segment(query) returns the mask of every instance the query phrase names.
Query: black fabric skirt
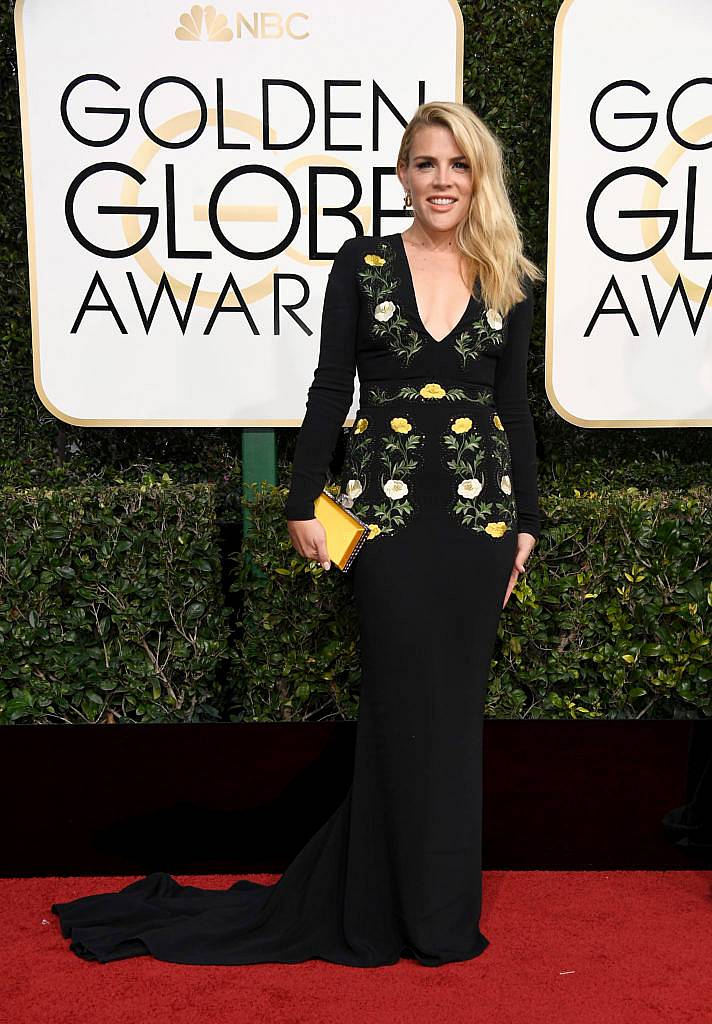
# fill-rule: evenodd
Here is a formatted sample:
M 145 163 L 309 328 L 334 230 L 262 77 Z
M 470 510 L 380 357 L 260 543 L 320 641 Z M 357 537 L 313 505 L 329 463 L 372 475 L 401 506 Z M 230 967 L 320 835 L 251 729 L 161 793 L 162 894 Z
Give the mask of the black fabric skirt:
M 483 953 L 489 942 L 479 929 L 481 907 L 482 735 L 485 694 L 499 619 L 516 549 L 517 527 L 506 438 L 488 388 L 408 380 L 362 383 L 360 408 L 347 437 L 340 486 L 342 498 L 371 525 L 369 535 L 347 575 L 358 614 L 362 676 L 353 781 L 343 801 L 271 886 L 241 879 L 224 891 L 180 885 L 169 873 L 155 872 L 115 892 L 101 893 L 51 905 L 72 951 L 82 958 L 106 962 L 145 954 L 173 963 L 230 965 L 320 959 L 352 966 L 385 966 L 407 956 L 429 967 L 469 959 Z

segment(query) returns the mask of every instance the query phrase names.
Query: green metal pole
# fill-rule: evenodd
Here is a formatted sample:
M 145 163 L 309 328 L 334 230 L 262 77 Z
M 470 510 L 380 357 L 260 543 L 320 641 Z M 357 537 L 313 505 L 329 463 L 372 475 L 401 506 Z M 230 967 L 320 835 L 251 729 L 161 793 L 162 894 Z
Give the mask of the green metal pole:
M 277 485 L 276 439 L 274 429 L 265 427 L 243 427 L 241 448 L 243 492 L 246 500 L 243 501 L 243 530 L 246 535 L 251 530 L 251 518 L 249 508 L 249 497 L 244 485 L 249 482 Z

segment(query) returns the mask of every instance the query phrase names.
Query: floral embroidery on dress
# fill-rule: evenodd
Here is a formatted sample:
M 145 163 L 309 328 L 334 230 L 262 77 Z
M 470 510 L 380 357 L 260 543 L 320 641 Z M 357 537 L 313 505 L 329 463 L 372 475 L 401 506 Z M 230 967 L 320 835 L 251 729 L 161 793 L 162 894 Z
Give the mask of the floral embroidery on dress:
M 400 283 L 400 279 L 393 273 L 394 251 L 386 238 L 375 242 L 375 248 L 380 249 L 380 255 L 374 252 L 365 254 L 363 258 L 366 267 L 358 272 L 365 293 L 371 301 L 369 307 L 373 320 L 371 332 L 374 336 L 385 340 L 391 350 L 408 365 L 411 359 L 423 346 L 423 340 L 419 333 L 409 326 L 399 307 L 391 298 Z
M 347 434 L 345 460 L 340 490 L 339 499 L 344 506 L 351 508 L 358 497 L 362 494 L 372 453 L 371 448 L 374 436 L 366 433 L 369 423 L 368 417 L 361 417 L 354 423 L 353 427 Z M 351 474 L 350 478 L 344 478 L 344 474 Z M 357 514 L 359 510 L 353 509 Z
M 444 398 L 449 401 L 458 400 L 471 401 L 476 404 L 483 405 L 491 404 L 491 391 L 485 388 L 476 395 L 470 395 L 462 388 L 454 387 L 446 389 L 437 383 L 433 382 L 420 387 L 408 385 L 401 387 L 390 395 L 385 388 L 373 387 L 368 390 L 368 401 L 378 405 L 397 399 L 428 400 L 432 398 Z
M 468 359 L 476 360 L 499 349 L 504 341 L 503 321 L 498 312 L 492 308 L 482 311 L 479 319 L 475 320 L 467 330 L 460 333 L 455 340 L 455 350 L 459 355 L 463 369 L 467 368 Z
M 461 416 L 451 419 L 449 429 L 441 435 L 445 452 L 452 457 L 447 459 L 447 465 L 453 473 L 453 491 L 450 501 L 452 510 L 464 525 L 495 538 L 500 538 L 512 527 L 515 517 L 510 481 L 508 456 L 495 436 L 491 436 L 492 456 L 488 453 L 483 435 L 475 428 L 471 417 Z M 484 490 L 487 483 L 487 476 L 494 462 L 502 470 L 497 475 L 497 486 L 508 498 L 504 501 L 484 500 Z M 501 422 L 495 412 L 490 422 L 496 427 Z M 506 437 L 501 426 L 505 445 Z
M 512 495 L 510 450 L 507 437 L 500 416 L 495 412 L 492 417 L 492 425 L 496 428 L 494 433 L 490 433 L 490 439 L 493 455 L 498 467 L 497 482 L 498 486 L 503 493 L 508 496 Z
M 495 408 L 493 389 L 488 385 L 445 386 L 436 381 L 406 383 L 383 381 L 383 386 L 365 384 L 360 412 L 347 436 L 347 450 L 338 499 L 369 525 L 368 540 L 392 534 L 404 526 L 420 506 L 413 493 L 413 478 L 426 448 L 425 411 L 420 429 L 414 426 L 421 414 L 408 410 L 406 403 L 442 405 L 443 419 L 437 416 L 443 462 L 451 473 L 447 509 L 464 526 L 498 540 L 516 527 L 517 514 L 513 488 L 510 450 L 504 425 Z M 390 415 L 382 406 L 397 399 L 402 402 L 397 415 Z M 447 415 L 447 401 L 460 402 L 458 414 Z
M 393 533 L 406 524 L 408 517 L 419 507 L 413 496 L 409 479 L 418 464 L 419 449 L 424 436 L 414 432 L 412 422 L 405 416 L 394 416 L 388 421 L 386 430 L 381 430 L 372 424 L 368 417 L 362 417 L 357 420 L 348 438 L 348 445 L 340 498 L 345 507 L 351 508 L 369 527 L 368 540 Z M 379 457 L 374 459 L 374 442 Z

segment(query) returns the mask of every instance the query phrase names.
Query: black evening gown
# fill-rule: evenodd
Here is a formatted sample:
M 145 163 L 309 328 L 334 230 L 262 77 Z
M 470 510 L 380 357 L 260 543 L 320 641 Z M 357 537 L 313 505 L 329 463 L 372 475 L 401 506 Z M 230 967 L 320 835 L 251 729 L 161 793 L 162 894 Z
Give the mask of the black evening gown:
M 399 233 L 347 239 L 335 256 L 325 295 L 319 358 L 297 442 L 285 518 L 313 519 L 315 499 L 327 483 L 369 524 L 369 535 L 348 573 L 360 629 L 361 688 L 353 780 L 343 801 L 300 851 L 274 885 L 264 885 L 242 879 L 223 891 L 180 885 L 169 873 L 155 872 L 121 889 L 51 905 L 74 954 L 102 962 L 143 955 L 175 963 L 224 965 L 318 959 L 354 966 L 388 965 L 408 956 L 429 967 L 474 958 L 490 943 L 479 929 L 481 902 L 482 734 L 485 692 L 499 618 L 520 530 L 539 536 L 535 438 L 527 394 L 527 358 L 532 319 L 532 282 L 525 281 L 526 297 L 501 318 L 474 294 L 458 323 L 446 337 L 436 341 L 422 325 L 403 239 Z M 345 437 L 343 465 L 332 479 L 334 451 L 352 400 L 356 371 L 359 379 L 359 409 Z

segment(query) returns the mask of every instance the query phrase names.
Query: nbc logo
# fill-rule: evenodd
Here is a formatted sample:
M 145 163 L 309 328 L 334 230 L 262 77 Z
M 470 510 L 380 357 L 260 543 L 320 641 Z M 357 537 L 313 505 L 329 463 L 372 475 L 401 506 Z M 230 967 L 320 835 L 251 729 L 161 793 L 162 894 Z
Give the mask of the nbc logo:
M 208 40 L 225 42 L 233 40 L 233 32 L 228 26 L 226 15 L 216 13 L 216 8 L 211 5 L 205 7 L 195 5 L 191 7 L 190 12 L 181 14 L 180 19 L 180 24 L 175 31 L 176 39 L 184 41 L 200 41 L 203 36 L 203 24 Z

